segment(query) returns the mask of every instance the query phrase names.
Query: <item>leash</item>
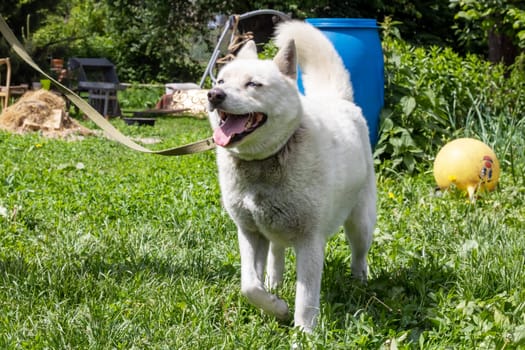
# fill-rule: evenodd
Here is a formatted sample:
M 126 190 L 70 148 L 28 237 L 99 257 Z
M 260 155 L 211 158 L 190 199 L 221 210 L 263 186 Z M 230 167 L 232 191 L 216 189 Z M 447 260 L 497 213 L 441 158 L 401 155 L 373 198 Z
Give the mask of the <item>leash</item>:
M 79 96 L 45 72 L 37 65 L 23 47 L 1 15 L 0 16 L 0 31 L 13 50 L 17 55 L 34 69 L 52 81 L 64 96 L 67 98 L 82 111 L 98 126 L 105 132 L 108 137 L 136 151 L 153 154 L 168 156 L 177 156 L 202 152 L 212 149 L 216 146 L 211 137 L 181 146 L 173 148 L 155 151 L 146 148 L 136 143 L 124 135 L 108 121 L 95 109 L 92 106 Z

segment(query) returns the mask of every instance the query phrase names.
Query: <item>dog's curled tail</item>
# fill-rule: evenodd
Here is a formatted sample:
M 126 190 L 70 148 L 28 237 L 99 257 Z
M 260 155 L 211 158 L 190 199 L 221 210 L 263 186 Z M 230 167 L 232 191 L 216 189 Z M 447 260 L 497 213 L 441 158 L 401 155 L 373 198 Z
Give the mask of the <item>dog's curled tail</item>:
M 305 95 L 310 96 L 329 96 L 353 101 L 353 91 L 349 73 L 346 69 L 341 58 L 330 41 L 322 32 L 305 22 L 294 20 L 280 23 L 276 29 L 275 43 L 279 48 L 285 46 L 291 39 L 295 42 Z

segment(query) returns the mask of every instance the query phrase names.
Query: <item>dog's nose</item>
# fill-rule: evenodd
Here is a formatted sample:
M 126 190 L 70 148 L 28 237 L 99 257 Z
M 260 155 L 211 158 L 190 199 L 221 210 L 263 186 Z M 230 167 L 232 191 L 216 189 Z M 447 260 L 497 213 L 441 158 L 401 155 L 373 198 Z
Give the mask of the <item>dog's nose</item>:
M 218 88 L 213 88 L 207 93 L 208 100 L 211 104 L 215 106 L 218 105 L 225 100 L 226 96 L 226 94 L 222 89 Z

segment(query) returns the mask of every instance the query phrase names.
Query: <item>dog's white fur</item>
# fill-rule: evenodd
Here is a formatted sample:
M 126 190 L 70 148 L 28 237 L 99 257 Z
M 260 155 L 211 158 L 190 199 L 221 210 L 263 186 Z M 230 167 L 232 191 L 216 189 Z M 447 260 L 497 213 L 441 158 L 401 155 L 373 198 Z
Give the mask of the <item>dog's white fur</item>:
M 304 22 L 288 21 L 278 26 L 276 42 L 280 48 L 274 60 L 258 60 L 254 43 L 250 42 L 243 47 L 236 58 L 219 71 L 217 89 L 225 94 L 223 102 L 210 103 L 210 122 L 213 128 L 219 127 L 219 118 L 216 109 L 236 114 L 263 112 L 268 116 L 266 123 L 238 142 L 216 149 L 220 184 L 224 206 L 237 225 L 241 262 L 241 290 L 251 303 L 280 319 L 289 318 L 289 309 L 286 302 L 265 289 L 264 280 L 265 268 L 267 285 L 272 289 L 278 286 L 283 279 L 285 247 L 291 246 L 295 250 L 297 281 L 294 319 L 295 325 L 306 331 L 313 331 L 319 310 L 320 288 L 325 246 L 328 238 L 343 225 L 352 250 L 351 272 L 355 278 L 365 281 L 367 277 L 367 255 L 372 239 L 372 234 L 376 219 L 376 185 L 367 125 L 360 108 L 352 102 L 352 87 L 341 59 L 328 39 L 318 30 Z M 301 68 L 305 90 L 305 97 L 299 93 L 296 86 L 296 57 Z

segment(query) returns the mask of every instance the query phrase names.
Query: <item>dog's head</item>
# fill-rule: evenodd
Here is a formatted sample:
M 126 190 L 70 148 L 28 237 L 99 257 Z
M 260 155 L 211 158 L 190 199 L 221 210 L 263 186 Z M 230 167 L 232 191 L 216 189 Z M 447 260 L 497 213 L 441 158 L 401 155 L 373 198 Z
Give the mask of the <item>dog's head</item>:
M 273 60 L 258 60 L 255 43 L 250 40 L 239 52 L 236 58 L 221 69 L 217 77 L 216 85 L 208 92 L 210 122 L 214 130 L 214 140 L 217 145 L 225 148 L 240 158 L 247 160 L 262 159 L 269 157 L 281 149 L 298 127 L 302 113 L 299 93 L 296 84 L 296 69 L 297 65 L 295 47 L 293 40 L 281 48 Z

